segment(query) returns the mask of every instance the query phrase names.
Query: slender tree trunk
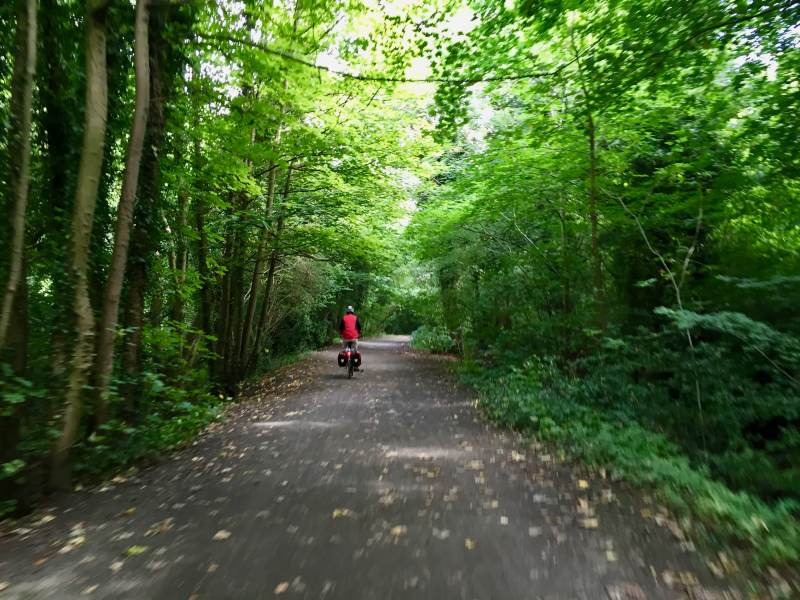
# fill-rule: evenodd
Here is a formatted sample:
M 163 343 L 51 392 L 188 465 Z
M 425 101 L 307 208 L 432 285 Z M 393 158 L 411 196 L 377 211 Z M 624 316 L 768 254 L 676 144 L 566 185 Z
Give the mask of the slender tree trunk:
M 132 382 L 140 369 L 140 350 L 144 317 L 144 296 L 147 280 L 146 267 L 143 262 L 137 261 L 131 265 L 128 271 L 128 280 L 125 315 L 125 327 L 129 332 L 125 337 L 121 358 L 123 372 L 128 380 L 124 393 L 128 413 L 132 415 L 136 413 L 136 409 L 138 402 L 138 386 Z
M 595 123 L 591 110 L 587 110 L 587 123 L 589 159 L 588 198 L 588 204 L 591 227 L 592 280 L 596 307 L 596 324 L 603 331 L 607 325 L 607 311 L 602 266 L 602 259 L 600 250 L 598 226 L 598 197 L 597 174 L 596 132 Z
M 14 299 L 11 322 L 8 330 L 7 341 L 7 348 L 10 352 L 10 365 L 14 373 L 24 374 L 27 368 L 28 308 L 27 304 L 28 298 L 27 290 L 26 273 L 27 264 L 24 260 L 21 269 L 20 284 Z M 11 410 L 5 415 L 0 415 L 0 465 L 19 457 L 18 445 L 21 440 L 21 423 L 22 411 L 20 405 L 11 405 Z M 13 478 L 0 479 L 0 498 L 12 498 L 24 503 L 28 500 Z
M 245 318 L 238 355 L 240 364 L 244 365 L 250 340 L 252 339 L 251 332 L 258 296 L 258 289 L 264 262 L 269 231 L 266 225 L 261 231 L 258 248 L 256 262 L 254 267 L 250 290 L 250 297 Z M 266 214 L 268 222 L 272 218 L 277 168 L 274 162 L 271 162 L 268 177 Z M 276 134 L 277 139 L 280 134 Z
M 0 349 L 5 347 L 16 294 L 19 289 L 24 259 L 24 245 L 26 214 L 29 188 L 33 84 L 36 64 L 37 22 L 37 0 L 18 0 L 15 59 L 12 80 L 10 112 L 11 120 L 11 137 L 9 145 L 10 187 L 13 203 L 11 218 L 12 232 L 9 273 L 0 310 Z
M 70 9 L 58 0 L 40 0 L 39 22 L 41 39 L 49 41 L 41 46 L 38 93 L 42 109 L 38 114 L 47 149 L 42 161 L 44 186 L 41 193 L 46 194 L 48 210 L 43 213 L 43 228 L 48 233 L 39 250 L 40 259 L 48 264 L 66 264 L 69 259 L 69 230 L 64 225 L 68 220 L 74 195 L 74 180 L 68 175 L 79 158 L 80 148 L 76 115 L 69 107 L 71 95 L 64 57 L 72 51 L 69 41 L 58 37 L 63 23 L 71 14 Z M 52 270 L 52 309 L 48 317 L 50 333 L 49 348 L 51 377 L 48 385 L 52 398 L 62 393 L 69 355 L 67 339 L 72 328 L 71 306 L 72 288 L 67 268 Z
M 120 298 L 125 272 L 145 134 L 150 97 L 149 52 L 148 46 L 149 0 L 137 0 L 134 33 L 134 55 L 136 88 L 134 114 L 128 146 L 120 200 L 118 205 L 114 247 L 104 296 L 102 318 L 98 341 L 96 362 L 97 424 L 101 425 L 108 420 L 108 395 L 113 366 L 113 359 Z
M 223 252 L 222 263 L 225 267 L 225 272 L 222 278 L 216 324 L 216 353 L 218 357 L 215 367 L 215 371 L 220 381 L 225 379 L 225 353 L 227 346 L 227 337 L 229 332 L 231 308 L 231 279 L 233 246 L 235 234 L 230 228 L 226 233 Z
M 211 303 L 210 275 L 207 264 L 208 250 L 208 237 L 205 228 L 205 203 L 199 198 L 194 202 L 195 221 L 195 225 L 197 233 L 197 265 L 201 281 L 201 286 L 199 291 L 200 309 L 200 323 L 202 331 L 206 334 L 211 334 Z
M 280 258 L 279 246 L 281 234 L 283 230 L 284 222 L 282 214 L 278 219 L 277 227 L 274 233 L 272 242 L 273 246 L 270 256 L 268 271 L 265 287 L 263 294 L 261 310 L 258 323 L 256 330 L 255 338 L 248 362 L 249 368 L 253 369 L 257 364 L 258 357 L 261 351 L 261 342 L 266 326 L 271 296 L 274 285 L 274 280 L 276 268 Z M 282 200 L 284 204 L 290 191 L 293 168 L 291 164 L 288 167 L 282 195 Z M 274 211 L 274 205 L 270 205 L 270 210 Z
M 74 311 L 77 336 L 75 342 L 65 400 L 66 407 L 61 434 L 55 445 L 52 457 L 50 484 L 56 488 L 67 488 L 71 479 L 69 452 L 77 437 L 82 411 L 82 394 L 92 363 L 94 320 L 88 291 L 88 258 L 93 218 L 102 166 L 107 114 L 106 29 L 106 0 L 88 0 L 86 26 L 86 103 L 84 133 L 72 221 L 72 258 L 70 266 L 75 283 Z
M 189 195 L 185 188 L 180 191 L 178 198 L 179 204 L 179 208 L 177 229 L 175 237 L 176 241 L 176 248 L 174 260 L 175 286 L 170 302 L 169 314 L 172 321 L 181 322 L 184 320 L 184 301 L 181 294 L 181 290 L 186 280 L 186 272 L 188 261 L 188 250 L 186 242 L 186 220 Z
M 234 238 L 230 283 L 229 309 L 230 313 L 223 357 L 225 364 L 225 379 L 228 392 L 233 395 L 234 386 L 239 378 L 239 366 L 237 354 L 240 339 L 243 308 L 243 285 L 244 271 L 243 267 L 244 255 L 244 234 L 237 228 L 236 234 Z
M 145 322 L 145 295 L 148 283 L 149 268 L 157 242 L 160 225 L 157 221 L 160 180 L 160 155 L 164 137 L 165 122 L 164 107 L 163 62 L 162 58 L 164 42 L 162 37 L 169 8 L 162 5 L 154 8 L 150 16 L 154 24 L 149 29 L 148 48 L 149 52 L 150 100 L 140 174 L 139 196 L 135 206 L 128 261 L 127 291 L 124 322 L 127 333 L 124 340 L 122 359 L 122 370 L 128 382 L 125 387 L 126 406 L 130 414 L 135 414 L 141 390 L 135 379 L 139 373 L 143 326 Z

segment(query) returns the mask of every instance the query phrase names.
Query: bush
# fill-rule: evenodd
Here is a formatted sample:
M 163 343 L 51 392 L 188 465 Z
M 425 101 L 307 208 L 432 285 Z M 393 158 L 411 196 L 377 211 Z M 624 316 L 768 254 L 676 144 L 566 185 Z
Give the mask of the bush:
M 738 543 L 749 548 L 761 564 L 784 564 L 800 561 L 800 521 L 798 517 L 799 504 L 794 499 L 784 499 L 771 505 L 744 491 L 733 491 L 723 483 L 712 478 L 708 469 L 693 464 L 679 446 L 662 434 L 647 429 L 638 423 L 621 417 L 619 411 L 600 411 L 583 403 L 591 391 L 581 379 L 564 375 L 552 360 L 537 360 L 527 363 L 525 369 L 513 369 L 502 374 L 472 369 L 465 379 L 481 391 L 481 404 L 487 415 L 498 423 L 535 434 L 541 439 L 561 445 L 573 456 L 590 464 L 607 467 L 621 477 L 635 484 L 651 486 L 660 498 L 677 513 L 694 519 L 699 532 L 718 540 Z
M 426 349 L 438 353 L 445 353 L 454 349 L 455 345 L 455 341 L 444 327 L 421 326 L 413 332 L 411 344 L 413 348 Z

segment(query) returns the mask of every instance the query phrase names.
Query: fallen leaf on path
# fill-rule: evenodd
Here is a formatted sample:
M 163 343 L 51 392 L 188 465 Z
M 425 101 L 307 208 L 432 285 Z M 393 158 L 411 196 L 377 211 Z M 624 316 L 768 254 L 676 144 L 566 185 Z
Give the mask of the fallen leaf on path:
M 117 573 L 123 567 L 124 563 L 124 561 L 116 561 L 111 564 L 110 568 L 112 572 Z
M 536 537 L 542 534 L 542 528 L 540 527 L 533 526 L 528 528 L 528 533 L 530 537 Z
M 137 511 L 136 507 L 129 507 L 129 508 L 123 511 L 118 515 L 120 516 L 128 516 L 132 515 Z
M 10 586 L 10 583 L 4 581 L 0 581 L 0 592 L 7 590 Z
M 582 479 L 578 481 L 578 487 L 581 489 L 587 489 L 589 486 L 588 481 Z
M 393 527 L 392 527 L 390 531 L 390 534 L 396 537 L 404 536 L 407 532 L 407 527 L 404 525 L 398 525 Z
M 433 528 L 433 536 L 438 539 L 441 540 L 447 539 L 450 535 L 450 531 L 445 529 L 444 530 L 440 530 L 436 528 Z
M 219 530 L 219 531 L 215 533 L 212 539 L 216 541 L 219 541 L 226 540 L 231 537 L 231 532 L 230 532 L 226 530 Z
M 609 562 L 613 562 L 617 561 L 617 556 L 614 550 L 607 550 L 606 553 L 606 557 Z
M 207 571 L 208 573 L 212 573 L 216 572 L 219 566 L 219 565 L 215 563 L 212 563 L 208 566 Z
M 97 584 L 86 587 L 82 592 L 82 595 L 90 595 L 94 593 L 99 587 L 99 586 L 100 585 Z
M 45 514 L 37 521 L 32 525 L 36 526 L 40 526 L 44 525 L 53 521 L 56 517 L 50 514 Z
M 335 508 L 332 515 L 333 519 L 342 518 L 353 518 L 357 515 L 351 510 L 346 508 Z
M 140 555 L 144 553 L 149 549 L 147 546 L 134 545 L 125 550 L 124 555 L 129 557 L 134 556 Z
M 85 536 L 80 535 L 70 539 L 63 547 L 59 549 L 59 554 L 65 554 L 84 544 L 85 542 Z
M 670 587 L 673 587 L 678 584 L 689 586 L 697 585 L 699 582 L 697 578 L 693 573 L 685 571 L 681 572 L 674 572 L 667 570 L 662 573 L 662 578 L 665 584 Z
M 465 547 L 467 550 L 471 550 L 475 549 L 476 545 L 476 543 L 473 539 L 469 538 L 465 538 Z
M 521 462 L 525 461 L 525 455 L 515 451 L 512 451 L 511 456 L 512 460 L 515 462 Z
M 503 525 L 508 525 L 509 520 L 507 516 L 501 516 L 500 519 L 500 524 Z
M 281 594 L 287 591 L 289 587 L 289 583 L 285 581 L 280 583 L 276 586 L 276 587 L 274 591 L 275 594 Z
M 581 519 L 580 522 L 581 527 L 588 529 L 596 529 L 599 525 L 598 519 L 594 518 L 587 518 L 585 519 Z
M 606 588 L 607 595 L 610 600 L 647 600 L 647 596 L 640 586 L 632 583 L 624 583 L 619 585 L 610 586 Z
M 152 525 L 145 534 L 145 536 L 150 536 L 160 534 L 170 530 L 172 527 L 173 518 L 169 517 Z
M 384 506 L 388 506 L 394 503 L 395 499 L 394 495 L 390 493 L 384 495 L 380 497 L 378 501 Z

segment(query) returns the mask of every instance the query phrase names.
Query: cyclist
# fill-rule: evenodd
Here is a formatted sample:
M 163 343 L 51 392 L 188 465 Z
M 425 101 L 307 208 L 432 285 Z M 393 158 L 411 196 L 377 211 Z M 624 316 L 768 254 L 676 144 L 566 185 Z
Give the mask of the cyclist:
M 361 323 L 352 306 L 348 306 L 345 311 L 345 315 L 340 319 L 339 328 L 344 348 L 352 347 L 354 351 L 358 351 L 358 340 L 361 334 Z

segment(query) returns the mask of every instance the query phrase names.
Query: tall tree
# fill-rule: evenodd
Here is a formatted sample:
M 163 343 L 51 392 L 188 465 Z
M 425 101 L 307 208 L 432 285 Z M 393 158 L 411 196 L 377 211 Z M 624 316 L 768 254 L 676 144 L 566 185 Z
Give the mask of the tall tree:
M 37 0 L 17 0 L 17 27 L 14 64 L 11 91 L 11 142 L 8 146 L 9 153 L 11 210 L 10 221 L 12 225 L 9 272 L 0 309 L 0 351 L 5 347 L 14 304 L 23 274 L 26 214 L 27 210 L 30 172 L 31 136 L 33 87 L 36 64 L 37 30 Z
M 127 260 L 131 229 L 150 100 L 150 85 L 148 36 L 149 32 L 149 0 L 137 0 L 134 33 L 135 84 L 136 88 L 134 113 L 128 145 L 121 195 L 117 210 L 117 218 L 112 259 L 105 290 L 97 347 L 96 369 L 97 419 L 98 424 L 104 424 L 108 418 L 108 394 L 113 365 L 115 339 L 120 300 Z
M 73 309 L 76 327 L 76 335 L 65 397 L 65 409 L 61 434 L 55 444 L 52 456 L 50 482 L 54 488 L 66 488 L 72 479 L 69 461 L 70 450 L 77 437 L 82 411 L 82 396 L 92 364 L 94 333 L 94 318 L 89 296 L 88 282 L 89 250 L 94 212 L 103 161 L 108 102 L 106 52 L 106 21 L 108 0 L 87 0 L 85 52 L 86 62 L 86 91 L 83 141 L 73 211 L 71 231 L 72 254 L 70 268 L 74 283 L 74 295 Z

